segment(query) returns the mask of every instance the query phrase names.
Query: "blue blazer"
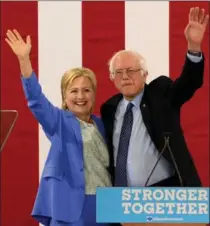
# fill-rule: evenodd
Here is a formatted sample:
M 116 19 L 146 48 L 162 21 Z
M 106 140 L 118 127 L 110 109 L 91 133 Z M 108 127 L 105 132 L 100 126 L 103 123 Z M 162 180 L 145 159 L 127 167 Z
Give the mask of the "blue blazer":
M 32 212 L 32 216 L 41 223 L 48 226 L 51 218 L 56 220 L 68 223 L 72 223 L 78 221 L 80 218 L 83 206 L 85 195 L 85 180 L 84 173 L 83 150 L 83 145 L 79 121 L 75 117 L 71 112 L 62 110 L 52 105 L 47 99 L 42 92 L 42 90 L 34 71 L 30 78 L 22 78 L 23 89 L 27 100 L 28 106 L 37 120 L 38 120 L 51 143 L 51 146 L 49 152 L 43 171 L 34 206 Z M 104 129 L 102 122 L 98 117 L 91 115 L 103 137 L 105 138 Z

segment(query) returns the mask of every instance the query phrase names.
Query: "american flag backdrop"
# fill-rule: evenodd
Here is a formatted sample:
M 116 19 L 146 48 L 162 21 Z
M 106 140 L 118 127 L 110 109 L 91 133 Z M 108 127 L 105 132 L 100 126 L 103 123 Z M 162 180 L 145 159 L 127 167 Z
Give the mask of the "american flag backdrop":
M 190 7 L 197 6 L 204 8 L 209 11 L 209 2 L 189 2 L 119 1 L 115 2 L 107 1 L 42 1 L 0 2 L 1 6 L 1 91 L 1 109 L 15 109 L 20 113 L 16 125 L 1 154 L 1 211 L 0 222 L 1 226 L 33 226 L 38 225 L 30 216 L 40 177 L 48 151 L 50 145 L 42 130 L 27 107 L 21 84 L 19 66 L 16 58 L 4 40 L 7 29 L 16 29 L 25 37 L 29 34 L 32 39 L 32 52 L 31 56 L 33 67 L 37 74 L 46 96 L 57 106 L 61 106 L 60 81 L 62 74 L 71 67 L 81 66 L 90 67 L 97 75 L 98 82 L 97 99 L 95 113 L 99 114 L 100 104 L 117 91 L 109 79 L 107 61 L 115 51 L 126 48 L 138 51 L 146 58 L 149 70 L 148 82 L 160 75 L 166 75 L 174 79 L 178 77 L 183 65 L 187 47 L 184 35 L 184 29 L 188 21 L 188 12 Z M 209 186 L 209 62 L 209 29 L 202 45 L 206 60 L 204 85 L 182 109 L 182 124 L 188 146 L 200 175 L 204 186 Z

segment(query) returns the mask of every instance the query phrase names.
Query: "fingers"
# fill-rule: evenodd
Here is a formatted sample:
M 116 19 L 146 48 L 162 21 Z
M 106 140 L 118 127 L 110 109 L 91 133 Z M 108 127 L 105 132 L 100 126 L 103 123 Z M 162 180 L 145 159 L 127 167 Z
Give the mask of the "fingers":
M 15 28 L 13 31 L 18 40 L 22 41 L 23 42 L 24 42 L 21 36 L 17 30 Z
M 209 21 L 209 15 L 206 15 L 203 22 L 204 27 L 206 27 Z
M 7 31 L 6 35 L 8 39 L 11 43 L 13 43 L 17 41 L 24 42 L 24 41 L 18 31 L 14 29 L 13 31 L 9 30 Z
M 5 40 L 12 49 L 12 42 L 7 38 L 5 38 Z
M 199 23 L 204 25 L 205 27 L 208 23 L 209 19 L 209 15 L 205 15 L 205 9 L 201 9 L 198 7 L 193 7 L 195 8 L 191 8 L 189 14 L 189 21 L 192 22 L 199 22 Z
M 17 38 L 11 30 L 8 30 L 6 34 L 7 37 L 11 43 L 15 43 L 13 42 L 17 41 Z
M 26 37 L 26 43 L 29 45 L 31 45 L 31 39 L 29 35 Z
M 203 22 L 205 17 L 205 10 L 203 8 L 200 12 L 199 21 L 202 25 Z
M 196 21 L 197 23 L 199 16 L 199 9 L 200 8 L 196 7 L 194 9 L 194 16 L 193 14 L 194 21 Z
M 191 8 L 189 14 L 189 21 L 193 21 L 194 8 Z
M 190 11 L 189 16 L 189 20 L 192 21 L 197 22 L 199 17 L 199 8 L 197 7 L 193 8 L 191 8 Z

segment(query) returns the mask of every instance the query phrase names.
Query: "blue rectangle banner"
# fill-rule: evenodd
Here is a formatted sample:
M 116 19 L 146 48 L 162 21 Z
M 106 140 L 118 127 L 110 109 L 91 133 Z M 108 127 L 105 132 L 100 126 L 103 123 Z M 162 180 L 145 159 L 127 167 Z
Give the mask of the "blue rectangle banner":
M 97 210 L 96 214 L 97 222 L 102 223 L 106 222 L 113 223 L 149 223 L 147 222 L 162 223 L 209 223 L 209 188 L 185 188 L 187 187 L 179 188 L 154 187 L 134 188 L 118 188 L 115 187 L 111 188 L 97 188 L 96 199 Z

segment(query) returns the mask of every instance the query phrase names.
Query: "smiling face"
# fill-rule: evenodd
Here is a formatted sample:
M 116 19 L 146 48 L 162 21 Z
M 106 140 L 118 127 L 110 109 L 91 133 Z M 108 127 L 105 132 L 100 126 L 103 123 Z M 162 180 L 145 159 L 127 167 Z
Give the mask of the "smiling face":
M 80 74 L 73 74 L 73 76 L 68 78 L 70 79 L 67 83 L 66 87 L 63 91 L 63 97 L 64 97 L 63 101 L 67 109 L 73 113 L 80 119 L 85 121 L 89 121 L 90 117 L 91 114 L 94 107 L 95 99 L 95 87 L 91 79 L 85 71 L 84 73 Z
M 116 88 L 123 94 L 126 99 L 131 100 L 143 90 L 146 80 L 147 75 L 141 67 L 140 63 L 140 59 L 136 56 L 132 54 L 128 53 L 122 53 L 119 55 L 115 57 L 113 64 L 113 81 L 115 85 Z

